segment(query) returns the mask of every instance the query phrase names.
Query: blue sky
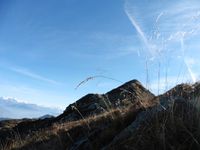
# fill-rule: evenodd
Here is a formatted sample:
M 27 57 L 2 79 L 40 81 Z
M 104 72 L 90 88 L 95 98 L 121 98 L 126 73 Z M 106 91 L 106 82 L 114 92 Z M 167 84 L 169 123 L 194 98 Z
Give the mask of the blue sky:
M 161 92 L 176 84 L 176 83 L 197 81 L 199 77 L 199 53 L 200 7 L 200 2 L 193 0 L 189 2 L 186 0 L 171 1 L 163 0 L 103 0 L 99 1 L 95 0 L 58 0 L 0 0 L 0 7 L 0 96 L 13 97 L 21 101 L 47 106 L 58 107 L 63 109 L 69 104 L 88 93 L 103 93 L 121 84 L 120 82 L 104 78 L 98 78 L 83 85 L 77 90 L 74 89 L 81 81 L 88 77 L 98 75 L 103 75 L 124 82 L 133 79 L 138 79 L 146 86 L 156 94 Z

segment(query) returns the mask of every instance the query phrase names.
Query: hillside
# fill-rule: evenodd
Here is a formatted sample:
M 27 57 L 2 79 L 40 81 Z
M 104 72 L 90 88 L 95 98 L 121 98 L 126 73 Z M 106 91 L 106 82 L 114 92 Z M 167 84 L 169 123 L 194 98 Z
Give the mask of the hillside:
M 101 149 L 106 150 L 115 149 L 124 149 L 143 150 L 147 149 L 154 150 L 178 149 L 180 150 L 195 149 L 200 149 L 200 139 L 199 102 L 200 84 L 198 83 L 192 85 L 188 84 L 182 84 L 178 85 L 167 92 L 161 95 L 156 96 L 142 86 L 140 82 L 136 80 L 132 80 L 104 94 L 88 94 L 66 108 L 64 112 L 57 117 L 53 118 L 21 120 L 16 120 L 0 121 L 0 133 L 1 149 L 26 150 L 43 150 L 47 149 L 52 150 L 77 150 L 81 149 L 86 150 Z

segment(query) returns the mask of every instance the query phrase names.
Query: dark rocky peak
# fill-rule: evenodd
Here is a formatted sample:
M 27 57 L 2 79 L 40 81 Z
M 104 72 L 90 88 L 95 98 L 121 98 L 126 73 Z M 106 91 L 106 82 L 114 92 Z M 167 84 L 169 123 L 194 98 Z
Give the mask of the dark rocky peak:
M 104 112 L 112 108 L 116 108 L 125 107 L 130 104 L 139 102 L 139 101 L 145 105 L 149 105 L 150 102 L 151 104 L 151 100 L 155 97 L 151 92 L 144 88 L 140 82 L 136 80 L 132 80 L 112 90 L 105 94 L 89 94 L 83 97 L 74 103 L 68 106 L 64 112 L 63 114 L 58 117 L 59 118 L 66 121 L 69 120 L 75 120 L 80 119 L 87 116 L 94 115 Z
M 148 103 L 148 101 L 151 101 L 155 96 L 148 90 L 144 87 L 142 85 L 138 80 L 132 80 L 112 90 L 106 94 L 109 99 L 111 103 L 116 104 L 116 103 L 120 103 L 120 105 L 126 105 L 126 103 L 129 104 L 130 102 L 133 103 L 137 102 L 139 99 L 142 102 Z
M 139 81 L 134 79 L 135 80 L 131 80 L 125 83 L 114 89 L 107 93 L 113 92 L 120 89 L 128 89 L 126 90 L 130 89 L 130 90 L 134 87 L 138 86 L 142 86 L 142 85 Z
M 89 104 L 90 103 L 99 103 L 102 99 L 106 99 L 105 95 L 103 94 L 87 94 L 87 95 L 83 97 L 77 101 L 76 101 L 74 105 L 77 107 L 78 107 Z

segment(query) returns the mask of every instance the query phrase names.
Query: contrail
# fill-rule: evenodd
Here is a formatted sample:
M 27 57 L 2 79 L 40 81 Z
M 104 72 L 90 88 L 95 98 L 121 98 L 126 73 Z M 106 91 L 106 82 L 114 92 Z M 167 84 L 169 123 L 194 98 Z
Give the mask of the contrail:
M 185 66 L 186 65 L 188 73 L 190 74 L 191 78 L 194 83 L 196 82 L 196 78 L 195 75 L 192 70 L 188 62 L 185 58 L 185 54 L 184 41 L 183 36 L 181 39 L 181 48 L 183 56 L 182 55 Z
M 184 59 L 184 61 L 187 67 L 187 69 L 191 77 L 193 82 L 195 83 L 196 81 L 196 77 L 192 70 L 191 69 L 191 68 L 187 61 Z
M 164 15 L 164 12 L 162 12 L 157 16 L 156 20 L 156 24 L 158 22 L 160 18 Z
M 61 85 L 63 83 L 60 83 L 54 80 L 50 79 L 47 78 L 33 72 L 31 72 L 31 71 L 24 68 L 16 67 L 10 67 L 12 68 L 7 68 L 10 70 L 25 76 L 38 80 L 46 82 L 57 85 Z
M 124 9 L 126 14 L 134 27 L 138 33 L 141 39 L 144 43 L 145 45 L 152 55 L 153 55 L 153 51 L 152 51 L 149 43 L 145 34 L 142 30 L 137 22 L 133 16 L 133 14 L 132 16 L 128 10 L 127 5 L 127 3 L 125 3 L 125 9 Z

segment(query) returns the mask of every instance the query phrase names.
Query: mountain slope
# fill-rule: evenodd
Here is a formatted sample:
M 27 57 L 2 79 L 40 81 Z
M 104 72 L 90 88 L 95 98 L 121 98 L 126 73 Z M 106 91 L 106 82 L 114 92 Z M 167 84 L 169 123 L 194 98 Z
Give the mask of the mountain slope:
M 155 96 L 147 90 L 136 80 L 133 80 L 105 94 L 100 95 L 96 94 L 89 94 L 79 100 L 75 103 L 68 106 L 64 112 L 59 116 L 55 118 L 48 118 L 40 120 L 23 120 L 19 122 L 11 122 L 5 121 L 0 124 L 0 132 L 1 148 L 7 149 L 24 150 L 31 150 L 35 149 L 39 150 L 43 150 L 47 149 L 52 150 L 91 150 L 95 149 L 110 150 L 132 149 L 143 150 L 147 149 L 152 150 L 160 150 L 173 149 L 186 150 L 190 149 L 193 150 L 200 149 L 200 123 L 199 119 L 200 113 L 200 101 L 199 97 L 200 93 L 200 84 L 198 83 L 193 85 L 187 84 L 182 84 L 178 85 L 162 95 Z M 91 109 L 94 105 L 99 107 Z M 20 142 L 18 140 L 20 136 Z
M 83 97 L 74 103 L 68 106 L 64 112 L 64 113 L 59 116 L 58 118 L 62 119 L 64 121 L 70 121 L 80 119 L 87 116 L 96 115 L 100 113 L 105 112 L 111 109 L 116 108 L 124 108 L 134 103 L 141 103 L 144 107 L 146 106 L 153 105 L 153 101 L 151 101 L 155 96 L 151 92 L 144 88 L 140 82 L 136 80 L 132 80 L 110 91 L 105 94 L 89 94 Z

